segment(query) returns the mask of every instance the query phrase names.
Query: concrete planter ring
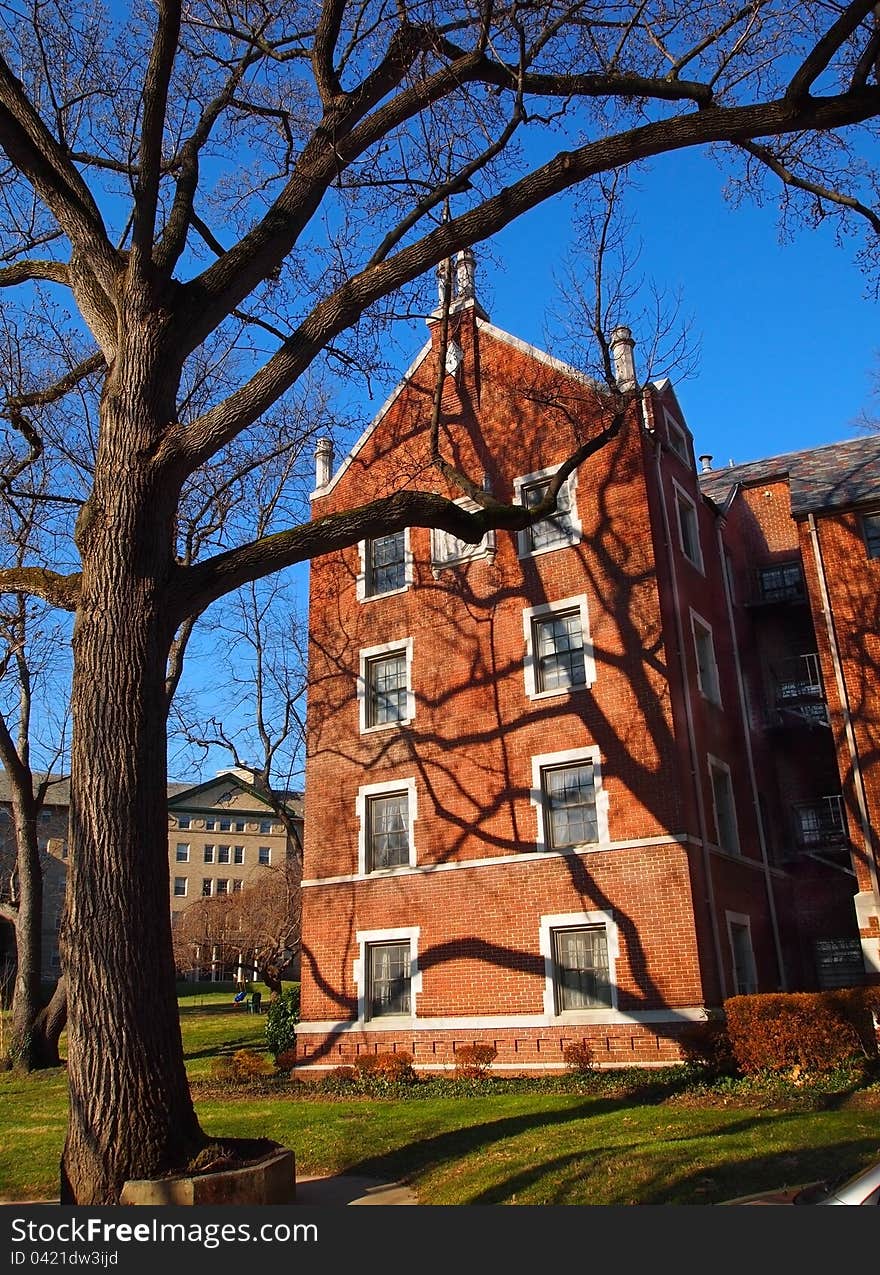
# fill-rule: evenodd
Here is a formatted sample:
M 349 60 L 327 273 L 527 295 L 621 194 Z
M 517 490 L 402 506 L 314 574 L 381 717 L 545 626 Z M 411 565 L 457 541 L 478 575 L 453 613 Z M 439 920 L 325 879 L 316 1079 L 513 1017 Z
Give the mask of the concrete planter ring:
M 120 1205 L 167 1205 L 187 1206 L 208 1205 L 257 1205 L 292 1204 L 295 1199 L 295 1157 L 292 1151 L 263 1139 L 259 1145 L 252 1141 L 228 1139 L 224 1141 L 212 1166 L 210 1159 L 204 1167 L 196 1167 L 189 1173 L 157 1178 L 126 1181 L 121 1192 Z

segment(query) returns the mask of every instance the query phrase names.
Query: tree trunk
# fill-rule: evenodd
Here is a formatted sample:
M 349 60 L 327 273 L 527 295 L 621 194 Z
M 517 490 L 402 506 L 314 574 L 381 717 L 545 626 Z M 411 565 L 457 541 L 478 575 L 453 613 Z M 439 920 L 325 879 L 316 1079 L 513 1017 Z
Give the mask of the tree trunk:
M 9 1055 L 14 1067 L 29 1072 L 39 1066 L 38 1057 L 39 1051 L 34 1033 L 34 1025 L 42 1007 L 41 986 L 43 884 L 37 837 L 35 808 L 13 784 L 12 804 L 16 827 L 18 894 L 18 904 L 15 930 L 17 962 L 12 1012 L 12 1028 Z
M 33 1030 L 34 1048 L 34 1068 L 45 1068 L 58 1067 L 61 1062 L 59 1051 L 59 1042 L 67 1020 L 66 978 L 62 975 L 57 984 L 49 1002 L 36 1017 Z
M 127 344 L 108 376 L 101 404 L 101 427 L 93 490 L 76 529 L 82 565 L 81 594 L 73 640 L 71 796 L 71 845 L 65 965 L 68 988 L 68 1058 L 70 1113 L 61 1170 L 61 1202 L 93 1205 L 116 1204 L 125 1179 L 152 1176 L 185 1165 L 204 1140 L 195 1115 L 186 1078 L 175 989 L 169 902 L 166 763 L 166 661 L 174 630 L 167 617 L 167 591 L 174 572 L 174 518 L 180 483 L 155 461 L 158 440 L 174 413 L 175 369 L 163 367 L 143 345 L 150 337 L 150 325 L 139 316 L 123 320 Z

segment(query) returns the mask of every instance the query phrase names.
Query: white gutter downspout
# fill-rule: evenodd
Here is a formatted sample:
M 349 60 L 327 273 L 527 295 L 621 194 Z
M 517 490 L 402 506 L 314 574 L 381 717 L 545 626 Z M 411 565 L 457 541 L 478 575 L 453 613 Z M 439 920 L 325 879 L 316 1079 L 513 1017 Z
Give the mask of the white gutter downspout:
M 756 820 L 773 936 L 781 989 L 786 992 L 788 985 L 781 945 L 772 879 L 770 871 L 763 820 L 760 804 L 755 771 L 743 677 L 735 626 L 731 590 L 725 563 L 720 521 L 716 526 L 717 543 L 722 572 L 727 614 L 735 668 L 741 717 L 752 797 Z
M 727 981 L 725 976 L 712 877 L 701 772 L 698 760 L 687 666 L 685 658 L 680 599 L 672 542 L 669 517 L 662 477 L 660 441 L 654 439 L 657 483 L 663 521 L 666 552 L 673 592 L 674 615 L 681 677 L 686 714 L 688 741 L 696 800 L 709 914 L 721 1001 L 727 1000 Z M 643 420 L 647 431 L 647 420 L 644 396 L 642 402 Z
M 807 518 L 818 576 L 823 613 L 829 642 L 837 689 L 842 709 L 846 739 L 853 773 L 853 785 L 857 801 L 861 831 L 866 849 L 875 911 L 880 918 L 880 893 L 872 833 L 862 772 L 849 704 L 848 695 L 834 626 L 826 575 L 817 526 L 814 515 L 810 513 Z M 864 927 L 860 917 L 860 929 Z

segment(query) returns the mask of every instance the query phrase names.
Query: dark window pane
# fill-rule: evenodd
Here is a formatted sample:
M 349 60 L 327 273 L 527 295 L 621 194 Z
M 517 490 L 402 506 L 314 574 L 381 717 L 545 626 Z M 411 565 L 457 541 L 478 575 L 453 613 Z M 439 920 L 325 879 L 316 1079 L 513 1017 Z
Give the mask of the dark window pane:
M 368 1005 L 370 1018 L 387 1015 L 406 1014 L 410 1013 L 410 954 L 409 943 L 396 943 L 392 944 L 373 945 L 368 948 L 368 968 L 369 972 Z
M 406 657 L 403 652 L 386 658 L 371 660 L 367 667 L 368 695 L 368 725 L 378 725 L 405 720 L 407 703 L 406 668 Z
M 604 926 L 553 931 L 554 977 L 558 1012 L 611 1005 L 606 931 Z
M 872 513 L 862 517 L 863 528 L 868 558 L 880 558 L 880 513 Z
M 543 771 L 543 783 L 550 845 L 554 848 L 563 848 L 598 841 L 595 798 L 595 789 L 592 762 L 578 765 L 557 767 Z
M 367 561 L 366 568 L 366 591 L 368 595 L 380 594 L 405 587 L 405 535 L 402 531 L 367 542 L 366 551 Z
M 406 792 L 369 799 L 369 871 L 409 863 L 408 815 L 408 800 Z
M 539 691 L 559 689 L 586 684 L 583 637 L 580 613 L 576 610 L 538 621 L 535 626 L 536 687 Z
M 568 543 L 572 532 L 570 508 L 570 499 L 568 487 L 564 484 L 557 497 L 557 512 L 527 529 L 528 543 L 531 550 L 535 550 Z M 550 480 L 528 484 L 522 488 L 522 502 L 526 508 L 535 508 L 543 499 L 550 485 Z

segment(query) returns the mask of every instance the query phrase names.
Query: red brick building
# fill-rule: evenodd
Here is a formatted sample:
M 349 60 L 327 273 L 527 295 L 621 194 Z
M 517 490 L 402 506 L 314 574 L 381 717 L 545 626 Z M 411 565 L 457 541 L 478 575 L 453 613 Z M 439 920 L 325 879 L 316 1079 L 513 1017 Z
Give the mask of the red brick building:
M 877 703 L 880 554 L 880 438 L 823 449 L 828 472 L 801 479 L 809 454 L 718 471 L 697 472 L 691 436 L 672 388 L 666 381 L 637 394 L 624 429 L 568 481 L 555 516 L 522 533 L 496 532 L 476 547 L 421 527 L 316 559 L 311 572 L 309 717 L 304 860 L 301 1067 L 318 1070 L 350 1062 L 357 1052 L 405 1048 L 422 1070 L 447 1066 L 461 1043 L 492 1042 L 498 1070 L 561 1068 L 565 1044 L 587 1037 L 600 1065 L 659 1064 L 677 1057 L 680 1030 L 736 992 L 855 983 L 880 971 L 876 836 L 869 827 L 880 806 Z M 470 259 L 463 256 L 452 318 L 441 435 L 443 453 L 503 500 L 533 502 L 560 461 L 607 422 L 607 397 L 578 373 L 493 326 L 473 297 Z M 318 518 L 408 485 L 456 496 L 431 465 L 429 428 L 440 325 L 433 321 L 427 343 L 384 408 L 334 474 L 326 446 L 320 449 L 312 516 Z M 618 328 L 614 352 L 622 386 L 633 382 L 632 341 Z

